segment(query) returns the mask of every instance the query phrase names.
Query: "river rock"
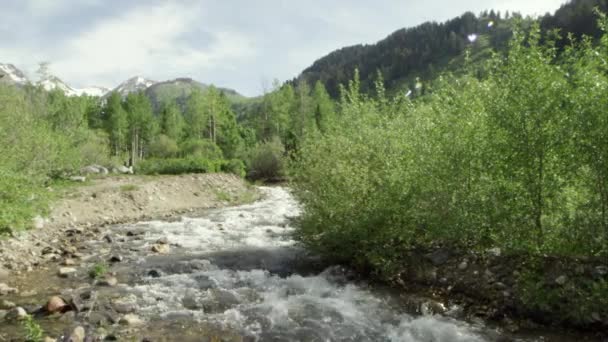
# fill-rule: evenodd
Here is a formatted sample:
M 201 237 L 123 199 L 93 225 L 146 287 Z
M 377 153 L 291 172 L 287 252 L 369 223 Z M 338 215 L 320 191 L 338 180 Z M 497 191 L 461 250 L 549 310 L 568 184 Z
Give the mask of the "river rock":
M 46 337 L 41 341 L 46 342 L 56 342 L 57 340 L 48 336 Z
M 109 260 L 110 263 L 118 263 L 123 261 L 123 257 L 120 255 L 113 255 Z
M 17 321 L 24 320 L 28 315 L 25 309 L 21 307 L 16 307 L 10 310 L 9 310 L 5 318 L 9 321 Z
M 151 247 L 151 251 L 160 254 L 167 254 L 170 252 L 170 248 L 169 245 L 165 244 L 155 244 Z
M 561 286 L 565 285 L 568 280 L 568 277 L 566 275 L 562 275 L 555 279 L 555 283 Z
M 133 174 L 133 167 L 120 166 L 114 169 L 117 171 L 119 172 L 117 173 L 128 174 Z
M 604 276 L 608 274 L 608 266 L 598 266 L 594 268 L 594 273 L 595 275 L 600 277 Z M 2 279 L 1 277 L 0 275 L 0 279 Z M 0 271 L 1 273 L 1 269 Z
M 73 176 L 69 178 L 70 181 L 77 182 L 86 182 L 86 177 L 82 176 Z
M 158 278 L 162 276 L 162 273 L 160 271 L 156 270 L 151 270 L 146 274 L 150 277 L 154 278 Z
M 112 305 L 115 311 L 119 313 L 126 314 L 132 313 L 136 311 L 137 309 L 137 298 L 133 296 L 129 296 L 129 297 L 120 298 L 113 301 Z
M 63 266 L 75 266 L 76 264 L 76 263 L 73 259 L 69 258 L 66 258 L 62 263 Z
M 112 287 L 117 285 L 118 283 L 117 277 L 107 276 L 102 279 L 100 279 L 97 283 L 97 285 L 102 286 Z
M 458 269 L 462 271 L 466 270 L 468 267 L 468 261 L 466 260 L 464 260 L 459 264 Z
M 120 319 L 119 324 L 129 326 L 139 326 L 144 324 L 144 321 L 138 316 L 134 314 L 127 314 Z
M 86 336 L 86 332 L 84 328 L 81 326 L 77 326 L 72 332 L 67 340 L 69 342 L 83 342 Z
M 496 257 L 500 257 L 502 253 L 502 252 L 501 248 L 497 247 L 489 249 L 486 252 L 490 255 Z
M 65 278 L 69 277 L 69 276 L 74 274 L 77 272 L 76 268 L 70 267 L 61 267 L 58 272 L 59 276 Z
M 439 266 L 447 262 L 450 257 L 450 253 L 448 250 L 444 249 L 440 249 L 426 255 L 426 258 L 431 261 L 432 265 Z
M 68 306 L 67 304 L 61 297 L 57 296 L 53 296 L 48 300 L 46 305 L 45 308 L 46 312 L 50 313 L 50 314 L 54 313 L 61 312 Z
M 38 215 L 32 219 L 32 224 L 35 229 L 40 229 L 44 228 L 45 222 L 44 218 L 43 218 L 39 215 Z
M 156 242 L 156 244 L 159 244 L 164 245 L 169 244 L 169 241 L 167 237 L 163 237 L 159 239 Z
M 12 302 L 6 300 L 2 300 L 1 302 L 0 300 L 0 309 L 3 310 L 8 310 L 12 309 L 16 307 L 16 304 Z
M 4 295 L 14 294 L 18 293 L 18 290 L 15 288 L 11 287 L 4 283 L 0 283 L 0 296 L 6 296 Z

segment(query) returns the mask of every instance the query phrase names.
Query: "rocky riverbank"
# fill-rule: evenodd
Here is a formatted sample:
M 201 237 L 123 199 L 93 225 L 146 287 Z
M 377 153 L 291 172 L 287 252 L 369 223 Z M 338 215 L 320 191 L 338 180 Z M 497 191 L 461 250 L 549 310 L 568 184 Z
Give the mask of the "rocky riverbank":
M 536 329 L 542 326 L 552 326 L 558 329 L 572 329 L 596 334 L 600 338 L 608 338 L 608 265 L 607 260 L 583 258 L 561 258 L 546 256 L 532 258 L 528 256 L 506 255 L 497 247 L 483 252 L 459 251 L 446 248 L 437 248 L 433 250 L 419 251 L 410 251 L 403 254 L 398 267 L 390 273 L 389 281 L 409 293 L 413 292 L 425 294 L 442 302 L 460 306 L 468 320 L 480 319 L 497 322 L 513 332 Z
M 0 283 L 6 283 L 10 277 L 67 256 L 77 258 L 83 255 L 78 249 L 83 242 L 102 234 L 104 226 L 157 218 L 168 218 L 184 213 L 255 201 L 259 196 L 257 190 L 238 177 L 230 174 L 198 174 L 194 175 L 164 176 L 117 176 L 95 179 L 66 191 L 53 206 L 48 217 L 37 217 L 33 223 L 35 229 L 4 239 L 0 239 Z M 48 191 L 61 191 L 50 187 Z

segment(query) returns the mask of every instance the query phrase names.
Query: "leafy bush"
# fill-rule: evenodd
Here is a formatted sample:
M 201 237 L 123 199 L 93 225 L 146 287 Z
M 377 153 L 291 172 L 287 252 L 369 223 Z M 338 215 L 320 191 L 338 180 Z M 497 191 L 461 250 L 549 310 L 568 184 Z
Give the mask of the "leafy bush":
M 165 135 L 160 135 L 150 144 L 148 152 L 151 157 L 162 158 L 168 158 L 175 157 L 179 152 L 179 148 L 177 143 L 172 139 Z
M 276 181 L 284 179 L 285 175 L 285 160 L 284 156 L 285 150 L 283 145 L 278 138 L 273 139 L 273 140 L 257 145 L 250 153 L 248 161 L 248 168 L 247 177 L 253 180 Z
M 216 144 L 209 140 L 205 139 L 189 139 L 182 143 L 181 148 L 181 155 L 185 157 L 204 158 L 212 160 L 216 160 L 223 159 L 223 155 L 221 150 Z
M 48 202 L 48 194 L 39 180 L 0 168 L 0 209 L 0 233 L 7 233 L 16 230 L 28 229 L 32 224 L 32 218 L 38 214 L 42 214 L 46 211 Z
M 203 158 L 191 158 L 152 159 L 148 159 L 141 162 L 136 165 L 135 171 L 140 174 L 173 175 L 188 173 L 212 173 L 221 171 L 221 167 L 224 161 L 218 160 L 211 160 Z
M 240 177 L 245 177 L 246 173 L 245 169 L 245 165 L 243 161 L 239 159 L 234 159 L 223 162 L 221 166 L 221 170 L 222 172 L 231 173 L 239 176 Z
M 577 44 L 559 60 L 552 45 L 542 46 L 538 27 L 525 34 L 515 33 L 507 56 L 498 56 L 488 61 L 481 79 L 476 73 L 459 76 L 445 75 L 433 84 L 433 92 L 412 102 L 403 96 L 387 99 L 380 83 L 377 99 L 361 95 L 357 78 L 344 90 L 337 122 L 322 134 L 318 133 L 305 141 L 294 163 L 295 191 L 305 208 L 298 234 L 310 247 L 337 259 L 380 268 L 391 262 L 404 249 L 442 245 L 478 249 L 498 246 L 511 253 L 604 256 L 608 254 L 608 178 L 606 171 L 608 126 L 606 118 L 606 91 L 608 87 L 605 61 L 608 56 L 608 34 L 597 48 L 588 42 Z

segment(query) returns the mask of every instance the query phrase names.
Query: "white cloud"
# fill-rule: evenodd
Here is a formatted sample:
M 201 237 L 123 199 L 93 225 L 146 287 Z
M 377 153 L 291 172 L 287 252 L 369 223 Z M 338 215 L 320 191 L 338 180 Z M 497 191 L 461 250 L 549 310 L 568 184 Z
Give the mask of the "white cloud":
M 90 29 L 68 41 L 63 49 L 64 53 L 54 65 L 54 69 L 58 74 L 82 83 L 88 78 L 99 79 L 109 82 L 129 77 L 135 73 L 153 77 L 168 77 L 167 72 L 174 71 L 184 73 L 176 76 L 188 76 L 190 72 L 216 67 L 228 67 L 232 61 L 249 57 L 255 53 L 251 42 L 246 36 L 238 32 L 218 31 L 210 32 L 212 40 L 208 46 L 197 46 L 189 42 L 180 40 L 181 36 L 188 33 L 200 24 L 201 9 L 184 3 L 166 2 L 156 6 L 137 7 L 122 16 L 108 19 L 100 22 Z

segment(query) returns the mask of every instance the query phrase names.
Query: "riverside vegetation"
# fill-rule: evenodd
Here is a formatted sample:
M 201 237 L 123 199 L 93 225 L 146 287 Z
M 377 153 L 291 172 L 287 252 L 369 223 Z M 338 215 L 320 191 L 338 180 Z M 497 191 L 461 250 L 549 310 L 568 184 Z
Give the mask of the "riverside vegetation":
M 111 94 L 106 98 L 68 97 L 58 90 L 49 92 L 34 86 L 18 88 L 0 84 L 0 230 L 6 233 L 29 228 L 34 216 L 44 213 L 55 194 L 47 189 L 66 184 L 62 180 L 90 164 L 119 165 L 130 159 L 137 174 L 174 174 L 196 172 L 230 172 L 256 180 L 292 180 L 294 192 L 304 207 L 298 223 L 298 236 L 308 247 L 330 259 L 368 270 L 382 279 L 393 280 L 402 271 L 406 254 L 413 250 L 429 251 L 439 248 L 483 252 L 497 248 L 507 255 L 515 256 L 524 268 L 516 278 L 519 298 L 527 309 L 554 312 L 559 322 L 567 320 L 578 326 L 585 325 L 589 316 L 608 319 L 608 282 L 605 275 L 573 278 L 562 286 L 547 285 L 542 267 L 547 257 L 588 262 L 605 267 L 608 250 L 608 42 L 606 16 L 600 13 L 597 34 L 593 37 L 580 37 L 541 29 L 540 22 L 515 16 L 503 23 L 500 48 L 493 49 L 481 36 L 458 49 L 457 62 L 449 65 L 452 72 L 421 72 L 425 77 L 398 81 L 396 74 L 388 75 L 390 88 L 385 88 L 384 70 L 378 70 L 372 87 L 368 69 L 363 84 L 355 67 L 349 83 L 326 92 L 325 78 L 303 77 L 276 87 L 260 98 L 234 104 L 220 89 L 194 90 L 186 99 L 152 105 L 145 93 Z
M 516 30 L 505 54 L 498 53 L 481 65 L 466 64 L 461 75 L 444 74 L 426 88 L 433 90 L 428 94 L 411 99 L 403 94 L 388 98 L 380 76 L 377 80 L 375 97 L 361 93 L 358 73 L 342 91 L 338 114 L 323 133 L 316 133 L 301 146 L 293 168 L 296 193 L 304 207 L 299 233 L 306 245 L 328 257 L 371 270 L 385 279 L 393 279 L 403 268 L 404 255 L 411 250 L 432 250 L 439 247 L 482 252 L 497 247 L 505 254 L 523 257 L 524 272 L 516 279 L 524 308 L 555 313 L 562 320 L 575 324 L 583 322 L 592 312 L 601 317 L 607 317 L 608 280 L 604 277 L 583 277 L 564 286 L 546 283 L 542 258 L 595 260 L 604 274 L 608 252 L 608 71 L 608 20 L 600 13 L 599 25 L 604 34 L 597 42 L 589 38 L 575 39 L 561 52 L 555 46 L 557 35 L 542 35 L 538 24 Z

